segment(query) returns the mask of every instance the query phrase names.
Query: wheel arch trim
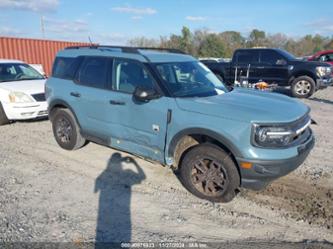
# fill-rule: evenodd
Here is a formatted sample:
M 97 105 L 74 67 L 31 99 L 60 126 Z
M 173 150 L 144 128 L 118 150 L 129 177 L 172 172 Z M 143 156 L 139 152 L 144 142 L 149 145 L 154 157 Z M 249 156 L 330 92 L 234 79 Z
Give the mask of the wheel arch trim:
M 316 76 L 313 72 L 309 71 L 299 70 L 300 71 L 295 71 L 292 75 L 289 80 L 289 83 L 292 84 L 295 79 L 299 77 L 305 76 L 310 77 L 314 82 L 316 86 L 316 81 L 317 77 Z
M 76 122 L 80 129 L 81 129 L 81 126 L 75 113 L 73 109 L 66 101 L 58 99 L 56 99 L 51 101 L 48 107 L 48 113 L 50 121 L 52 121 L 51 111 L 52 112 L 58 106 L 63 106 L 70 110 L 72 113 L 74 117 Z
M 242 154 L 238 148 L 228 139 L 224 136 L 214 131 L 208 129 L 202 128 L 188 128 L 183 130 L 182 130 L 174 135 L 171 140 L 167 147 L 168 151 L 167 150 L 167 155 L 169 158 L 173 158 L 175 153 L 175 150 L 179 141 L 184 137 L 188 135 L 202 135 L 207 136 L 215 140 L 216 140 L 224 146 L 232 153 L 234 157 L 238 157 L 242 155 Z

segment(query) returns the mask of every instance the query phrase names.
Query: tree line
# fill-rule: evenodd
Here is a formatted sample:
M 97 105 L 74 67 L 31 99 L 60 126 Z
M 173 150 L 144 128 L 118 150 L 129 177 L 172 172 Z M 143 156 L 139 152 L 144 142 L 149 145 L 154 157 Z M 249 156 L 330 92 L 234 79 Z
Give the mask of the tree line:
M 306 35 L 303 37 L 297 39 L 289 37 L 282 33 L 268 34 L 264 31 L 256 29 L 252 30 L 247 37 L 243 36 L 240 32 L 232 31 L 227 31 L 219 33 L 213 33 L 206 29 L 195 30 L 193 33 L 189 28 L 184 26 L 182 29 L 180 34 L 172 34 L 169 36 L 162 36 L 158 39 L 151 39 L 144 37 L 139 37 L 129 40 L 129 45 L 134 46 L 169 48 L 179 49 L 197 57 L 218 57 L 231 58 L 235 49 L 241 48 L 264 47 L 271 47 L 284 49 L 292 53 L 297 56 L 305 56 L 310 55 L 320 50 L 333 49 L 333 37 L 328 37 L 317 34 L 315 35 Z

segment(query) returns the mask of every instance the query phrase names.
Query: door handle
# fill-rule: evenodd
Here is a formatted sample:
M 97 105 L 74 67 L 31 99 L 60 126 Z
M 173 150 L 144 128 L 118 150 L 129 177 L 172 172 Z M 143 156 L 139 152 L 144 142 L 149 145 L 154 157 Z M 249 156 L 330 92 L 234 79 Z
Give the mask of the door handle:
M 125 105 L 125 102 L 119 101 L 111 100 L 108 102 L 112 105 Z
M 71 92 L 70 95 L 74 97 L 78 97 L 76 98 L 81 97 L 81 94 L 77 92 Z
M 264 69 L 266 67 L 262 66 L 258 66 L 257 69 Z

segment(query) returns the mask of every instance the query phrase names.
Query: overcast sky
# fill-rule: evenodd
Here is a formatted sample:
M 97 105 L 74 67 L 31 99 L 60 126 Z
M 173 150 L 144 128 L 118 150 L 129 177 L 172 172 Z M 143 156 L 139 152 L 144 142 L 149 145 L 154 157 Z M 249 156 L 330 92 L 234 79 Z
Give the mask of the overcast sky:
M 245 35 L 255 27 L 271 34 L 281 32 L 296 38 L 308 34 L 320 34 L 333 37 L 333 0 L 216 0 L 87 0 L 0 0 L 0 36 L 14 36 L 32 38 L 43 38 L 41 27 L 41 16 L 44 21 L 45 39 L 82 41 L 87 42 L 89 35 L 93 42 L 108 44 L 125 44 L 127 40 L 137 36 L 145 36 L 149 38 L 157 38 L 161 35 L 166 36 L 172 33 L 179 33 L 183 26 L 188 26 L 191 30 L 205 28 L 213 32 L 222 32 L 228 30 L 238 31 Z

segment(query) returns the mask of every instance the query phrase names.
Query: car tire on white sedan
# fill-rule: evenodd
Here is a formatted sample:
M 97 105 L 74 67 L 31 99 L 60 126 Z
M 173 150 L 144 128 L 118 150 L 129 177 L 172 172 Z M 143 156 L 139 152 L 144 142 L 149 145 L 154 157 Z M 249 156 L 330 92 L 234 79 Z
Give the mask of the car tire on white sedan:
M 3 125 L 8 124 L 9 122 L 9 121 L 4 110 L 2 105 L 0 101 L 0 126 Z

